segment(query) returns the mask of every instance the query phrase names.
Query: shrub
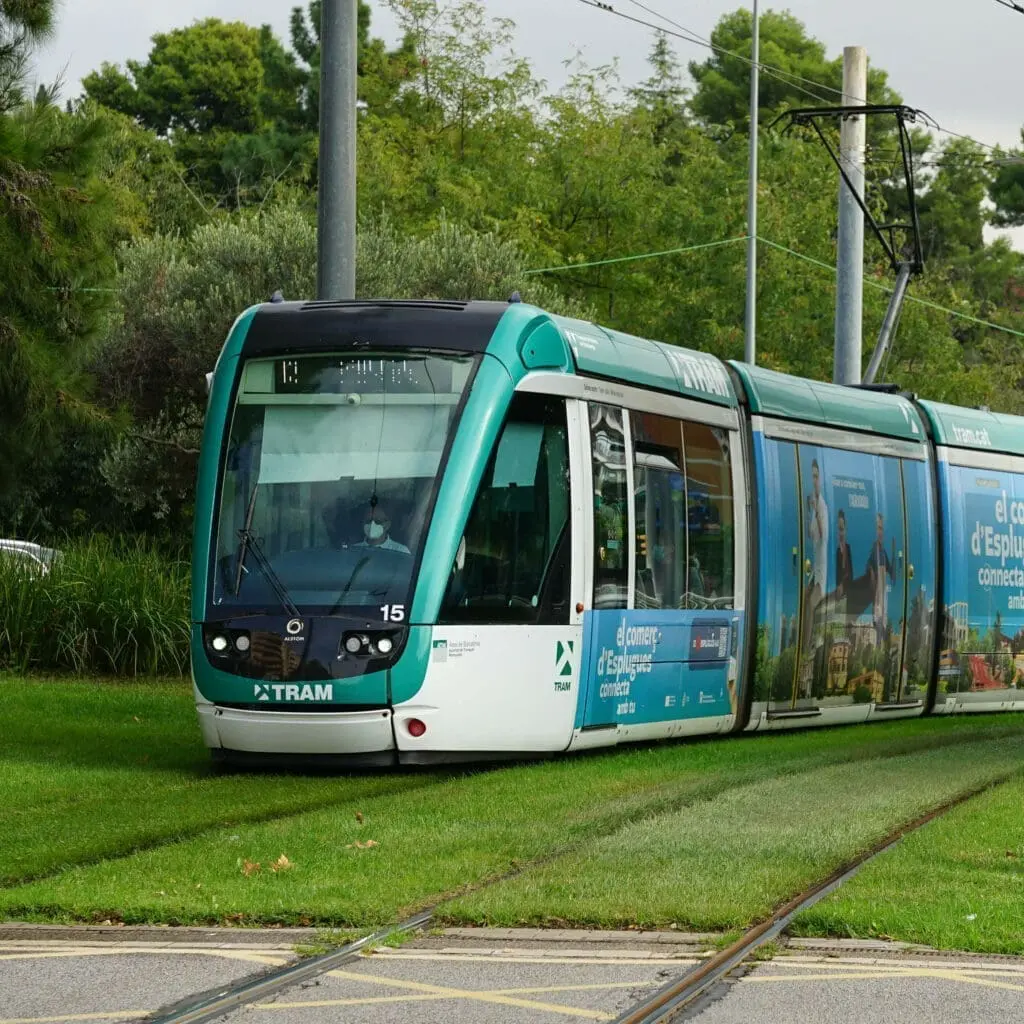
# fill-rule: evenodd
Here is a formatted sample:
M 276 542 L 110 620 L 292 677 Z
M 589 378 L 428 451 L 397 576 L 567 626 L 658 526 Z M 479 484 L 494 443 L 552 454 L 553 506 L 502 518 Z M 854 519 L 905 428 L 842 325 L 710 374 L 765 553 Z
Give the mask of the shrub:
M 185 674 L 189 665 L 189 570 L 186 562 L 169 560 L 141 543 L 119 544 L 99 536 L 85 544 L 68 547 L 46 575 L 33 575 L 7 559 L 0 559 L 0 667 L 21 671 L 50 671 L 127 676 Z

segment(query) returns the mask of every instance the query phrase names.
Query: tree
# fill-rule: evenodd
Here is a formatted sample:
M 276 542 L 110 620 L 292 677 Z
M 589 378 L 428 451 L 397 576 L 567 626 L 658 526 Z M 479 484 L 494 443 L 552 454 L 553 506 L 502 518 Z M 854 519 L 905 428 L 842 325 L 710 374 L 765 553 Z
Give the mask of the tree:
M 370 36 L 371 8 L 364 0 L 358 0 L 357 73 L 357 96 L 373 113 L 386 114 L 402 84 L 410 77 L 415 60 L 413 41 L 406 35 L 397 49 L 388 51 L 383 40 Z M 318 128 L 319 109 L 321 0 L 310 0 L 307 7 L 294 7 L 291 12 L 290 38 L 293 51 L 304 67 L 305 79 L 302 90 L 301 123 L 306 130 L 315 132 Z
M 0 313 L 0 516 L 9 521 L 14 511 L 28 506 L 25 482 L 37 480 L 56 456 L 57 440 L 66 424 L 93 412 L 83 399 L 80 371 L 83 349 L 98 330 L 110 302 L 104 289 L 114 272 L 111 250 L 124 228 L 116 190 L 103 182 L 99 172 L 105 128 L 97 119 L 62 112 L 49 102 L 47 89 L 36 103 L 25 103 L 21 96 L 21 74 L 32 42 L 50 27 L 52 4 L 30 0 L 0 0 L 0 76 L 4 104 L 12 104 L 0 116 L 0 259 L 3 300 Z
M 227 331 L 239 313 L 253 303 L 265 301 L 279 288 L 288 299 L 312 294 L 315 286 L 316 242 L 313 219 L 296 204 L 275 204 L 261 214 L 250 212 L 196 228 L 189 237 L 153 236 L 122 248 L 118 320 L 92 363 L 99 395 L 108 410 L 127 409 L 133 421 L 107 450 L 101 465 L 102 474 L 125 509 L 150 517 L 154 529 L 165 529 L 173 536 L 184 537 L 188 529 L 205 398 L 204 376 L 214 365 Z M 437 232 L 418 240 L 384 219 L 361 224 L 357 255 L 357 294 L 362 297 L 507 299 L 518 288 L 526 299 L 572 315 L 588 315 L 585 306 L 564 299 L 543 281 L 523 277 L 523 254 L 510 242 L 443 221 Z
M 824 44 L 807 34 L 805 25 L 787 11 L 779 12 L 769 10 L 760 15 L 760 63 L 765 67 L 759 79 L 759 110 L 762 122 L 766 122 L 786 108 L 806 106 L 837 105 L 841 102 L 842 57 L 829 61 L 826 57 Z M 695 114 L 706 124 L 736 126 L 746 132 L 749 123 L 750 66 L 752 51 L 752 16 L 750 10 L 740 9 L 722 17 L 712 31 L 711 40 L 716 49 L 705 62 L 690 62 L 689 70 L 697 85 L 692 104 Z M 886 72 L 871 67 L 868 72 L 868 103 L 898 103 L 898 97 L 888 88 Z
M 54 0 L 0 0 L 0 113 L 5 113 L 22 103 L 25 99 L 23 87 L 28 69 L 28 62 L 33 47 L 48 36 L 52 30 L 53 20 Z
M 127 61 L 126 71 L 108 63 L 82 80 L 88 98 L 134 119 L 139 125 L 172 142 L 176 157 L 200 190 L 237 206 L 248 200 L 248 192 L 297 164 L 308 171 L 313 159 L 308 139 L 292 137 L 291 128 L 302 121 L 301 107 L 302 71 L 267 25 L 260 28 L 208 18 L 189 27 L 155 35 L 147 61 Z
M 996 167 L 990 183 L 990 197 L 996 208 L 992 216 L 992 224 L 1001 227 L 1015 227 L 1024 224 L 1024 150 L 1014 149 L 1005 154 L 998 154 L 994 160 Z M 1024 129 L 1022 129 L 1022 139 L 1024 139 Z

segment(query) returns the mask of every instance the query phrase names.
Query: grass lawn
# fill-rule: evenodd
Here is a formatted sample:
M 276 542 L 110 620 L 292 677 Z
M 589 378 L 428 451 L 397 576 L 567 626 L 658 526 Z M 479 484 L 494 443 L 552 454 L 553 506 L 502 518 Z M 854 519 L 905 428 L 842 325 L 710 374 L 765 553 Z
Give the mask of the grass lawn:
M 1021 758 L 1024 719 L 1015 716 L 894 722 L 872 726 L 656 746 L 450 776 L 395 775 L 337 779 L 260 776 L 211 777 L 186 693 L 167 687 L 82 687 L 78 714 L 62 682 L 48 706 L 58 720 L 36 725 L 42 750 L 22 742 L 11 762 L 34 797 L 26 808 L 13 789 L 1 806 L 19 807 L 11 819 L 0 817 L 3 871 L 11 880 L 20 856 L 8 848 L 8 820 L 15 821 L 49 877 L 0 888 L 0 916 L 38 919 L 188 922 L 304 922 L 363 927 L 380 924 L 524 866 L 562 856 L 494 889 L 495 897 L 549 871 L 612 875 L 618 893 L 644 894 L 647 875 L 622 873 L 621 865 L 648 863 L 646 870 L 682 878 L 689 867 L 675 864 L 674 834 L 719 800 L 724 815 L 759 814 L 765 843 L 783 823 L 795 794 L 787 842 L 763 848 L 783 862 L 793 858 L 816 878 L 828 869 L 814 860 L 823 852 L 842 859 L 864 842 L 861 831 L 845 832 L 799 857 L 800 837 L 822 817 L 843 818 L 836 799 L 859 798 L 851 814 L 872 813 L 870 829 L 883 830 Z M 702 824 L 689 843 L 712 865 L 708 878 L 732 871 L 714 850 L 714 836 L 731 834 L 724 818 L 715 833 Z M 520 919 L 530 914 L 485 904 L 489 893 L 459 903 L 464 919 Z M 76 857 L 48 854 L 48 840 L 61 836 L 83 863 L 52 873 Z M 594 908 L 587 921 L 616 921 L 621 902 Z M 37 766 L 54 764 L 54 791 L 45 791 Z M 543 917 L 572 917 L 563 908 L 540 908 Z M 619 851 L 604 865 L 589 858 L 609 851 Z M 27 711 L 34 684 L 21 684 Z M 79 773 L 109 773 L 109 783 Z M 669 919 L 685 920 L 674 905 Z M 79 744 L 92 754 L 77 757 Z
M 691 808 L 641 821 L 581 847 L 571 855 L 534 868 L 509 881 L 456 901 L 445 909 L 445 918 L 464 923 L 485 922 L 502 925 L 566 922 L 608 927 L 679 924 L 701 930 L 742 928 L 768 915 L 775 906 L 827 875 L 900 825 L 949 799 L 1024 766 L 1024 745 L 1016 738 L 967 743 L 956 747 L 819 768 L 812 772 L 769 778 L 732 788 Z
M 842 889 L 798 917 L 792 929 L 796 934 L 893 938 L 943 948 L 953 948 L 995 953 L 1024 954 L 1024 780 L 1018 778 L 974 799 L 923 827 L 868 865 Z
M 206 831 L 332 805 L 344 805 L 373 795 L 431 783 L 436 776 L 317 777 L 216 775 L 200 738 L 190 685 L 184 681 L 115 683 L 68 680 L 30 681 L 0 675 L 0 701 L 3 707 L 3 734 L 0 740 L 0 886 L 28 878 L 52 874 L 71 865 L 118 856 Z

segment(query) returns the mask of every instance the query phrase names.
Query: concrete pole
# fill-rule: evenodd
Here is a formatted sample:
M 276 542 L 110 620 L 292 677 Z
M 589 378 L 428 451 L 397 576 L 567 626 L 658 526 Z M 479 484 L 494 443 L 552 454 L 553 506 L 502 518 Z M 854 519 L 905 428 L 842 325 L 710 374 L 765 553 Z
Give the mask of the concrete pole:
M 357 31 L 357 0 L 323 0 L 321 11 L 321 53 L 319 119 L 318 246 L 318 298 L 335 300 L 352 299 L 355 295 L 356 177 Z
M 744 361 L 753 365 L 756 359 L 757 216 L 758 154 L 759 92 L 759 19 L 758 0 L 753 0 L 752 21 L 752 59 L 751 68 L 748 191 L 748 231 L 746 284 Z
M 840 179 L 838 235 L 837 286 L 834 357 L 834 382 L 841 384 L 857 384 L 861 383 L 864 215 L 849 187 Z M 841 120 L 840 161 L 861 200 L 864 194 L 864 161 L 866 137 L 866 120 L 862 115 Z M 843 106 L 865 105 L 867 90 L 867 54 L 862 46 L 849 46 L 844 49 L 843 84 Z

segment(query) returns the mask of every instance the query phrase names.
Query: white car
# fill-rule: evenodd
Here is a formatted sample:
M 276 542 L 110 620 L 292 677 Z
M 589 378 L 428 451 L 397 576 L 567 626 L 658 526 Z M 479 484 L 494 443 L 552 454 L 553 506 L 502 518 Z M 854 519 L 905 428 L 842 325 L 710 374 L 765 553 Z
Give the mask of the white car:
M 0 539 L 0 561 L 9 565 L 13 564 L 32 575 L 46 575 L 50 570 L 53 564 L 62 554 L 58 551 L 30 542 L 4 539 Z

